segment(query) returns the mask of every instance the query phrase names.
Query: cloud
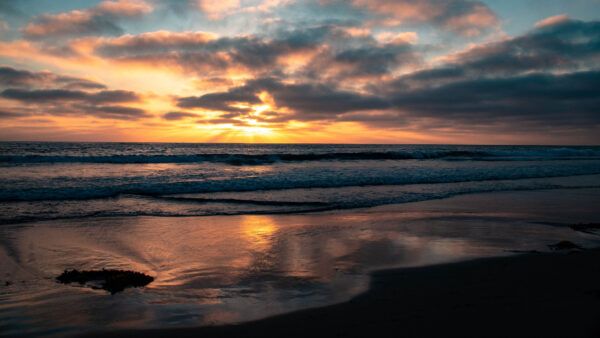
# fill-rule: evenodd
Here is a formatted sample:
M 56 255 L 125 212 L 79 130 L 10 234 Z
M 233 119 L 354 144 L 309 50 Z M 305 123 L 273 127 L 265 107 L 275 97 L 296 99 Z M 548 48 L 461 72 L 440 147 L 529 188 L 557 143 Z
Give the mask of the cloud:
M 479 45 L 447 58 L 447 63 L 431 68 L 400 76 L 390 81 L 384 80 L 370 89 L 371 93 L 338 89 L 344 82 L 332 86 L 333 81 L 320 83 L 321 78 L 306 77 L 301 81 L 290 82 L 283 78 L 260 78 L 247 81 L 245 85 L 203 95 L 178 98 L 177 105 L 182 108 L 229 112 L 236 115 L 221 116 L 222 121 L 239 118 L 253 118 L 265 123 L 294 120 L 305 121 L 352 121 L 384 128 L 393 128 L 413 126 L 475 129 L 479 126 L 493 126 L 517 124 L 519 129 L 535 130 L 545 126 L 556 128 L 599 126 L 600 120 L 596 108 L 600 106 L 600 72 L 595 61 L 600 57 L 600 22 L 563 21 L 545 25 L 518 37 Z M 372 50 L 353 49 L 331 54 L 331 60 L 338 62 L 364 61 L 367 68 L 355 67 L 364 74 L 375 73 L 389 74 L 386 58 L 376 59 L 380 52 L 385 57 L 386 45 L 378 44 L 381 51 L 376 48 Z M 269 103 L 275 112 L 274 120 L 254 116 L 250 107 Z M 325 74 L 328 68 L 321 64 L 314 64 L 315 74 Z M 267 93 L 273 102 L 263 100 L 263 93 Z M 403 55 L 396 50 L 391 55 Z
M 260 72 L 273 70 L 281 59 L 292 54 L 310 51 L 318 47 L 319 42 L 328 29 L 317 28 L 293 32 L 274 39 L 254 36 L 218 37 L 213 34 L 202 32 L 192 32 L 174 33 L 163 31 L 151 32 L 133 36 L 129 35 L 110 39 L 102 39 L 97 41 L 94 48 L 94 53 L 99 56 L 116 62 L 127 63 L 160 65 L 164 67 L 177 67 L 183 70 L 208 77 L 220 76 L 230 71 L 236 71 L 250 74 Z
M 135 107 L 124 106 L 123 104 L 142 103 L 142 97 L 136 92 L 124 90 L 107 90 L 105 85 L 83 78 L 57 74 L 47 71 L 35 72 L 4 66 L 0 68 L 0 87 L 10 87 L 0 91 L 0 99 L 13 101 L 18 105 L 11 110 L 5 110 L 2 118 L 16 118 L 24 116 L 33 116 L 46 114 L 60 116 L 92 116 L 105 119 L 134 120 L 151 117 L 145 110 Z
M 139 102 L 141 99 L 138 94 L 131 91 L 117 90 L 108 90 L 91 93 L 79 90 L 52 89 L 36 90 L 31 90 L 15 89 L 9 88 L 0 93 L 0 96 L 7 99 L 17 100 L 27 103 L 48 102 L 71 101 L 81 101 L 95 104 L 102 103 Z
M 21 117 L 26 116 L 28 115 L 26 114 L 15 112 L 4 110 L 0 110 L 0 119 L 9 119 Z
M 262 102 L 258 96 L 259 90 L 251 87 L 252 86 L 243 86 L 229 89 L 227 92 L 212 93 L 206 94 L 200 97 L 182 97 L 177 100 L 177 106 L 181 108 L 199 108 L 218 111 L 233 112 L 248 111 L 248 108 L 235 107 L 234 105 L 241 103 L 250 105 L 257 104 Z
M 570 17 L 566 14 L 561 14 L 563 15 L 558 15 L 550 17 L 540 21 L 535 24 L 535 27 L 539 27 L 550 26 L 569 21 L 571 21 Z
M 8 113 L 3 117 L 14 117 L 39 115 L 47 114 L 60 116 L 64 115 L 75 116 L 92 116 L 105 119 L 132 120 L 137 120 L 143 118 L 152 117 L 144 110 L 139 108 L 123 106 L 122 103 L 135 103 L 140 102 L 140 98 L 138 94 L 130 91 L 116 90 L 108 90 L 93 92 L 89 92 L 77 90 L 54 89 L 36 90 L 12 89 L 6 89 L 0 93 L 0 97 L 5 99 L 18 101 L 26 105 L 21 108 L 27 108 L 32 112 L 27 114 L 19 113 Z
M 534 121 L 541 125 L 600 125 L 600 117 L 597 113 L 597 107 L 600 107 L 600 71 L 589 71 L 562 75 L 540 74 L 530 74 L 506 78 L 495 78 L 465 79 L 433 88 L 426 87 L 413 90 L 400 90 L 389 95 L 390 99 L 395 107 L 404 113 L 414 117 L 448 120 L 458 124 L 478 124 L 489 125 L 495 122 L 522 121 Z
M 196 5 L 204 11 L 210 19 L 216 19 L 220 18 L 225 15 L 240 7 L 240 0 L 195 0 Z
M 262 92 L 267 92 L 278 108 L 285 108 L 294 112 L 292 119 L 305 120 L 314 120 L 332 118 L 336 115 L 354 111 L 384 109 L 388 108 L 389 104 L 384 100 L 372 96 L 337 90 L 329 86 L 318 84 L 284 84 L 273 78 L 251 80 L 243 86 L 233 88 L 226 92 L 212 93 L 197 97 L 184 97 L 178 99 L 177 106 L 184 108 L 199 108 L 203 109 L 230 112 L 237 112 L 246 110 L 234 106 L 238 104 L 251 105 L 264 104 L 260 96 Z
M 411 25 L 423 23 L 429 23 L 437 27 L 456 32 L 467 37 L 477 36 L 498 24 L 498 16 L 488 7 L 483 2 L 475 0 L 447 0 L 443 1 L 437 0 L 353 0 L 352 5 L 369 11 L 382 17 L 384 22 L 390 18 L 395 20 L 394 25 Z
M 447 56 L 441 59 L 447 61 L 444 65 L 410 74 L 400 78 L 396 81 L 395 86 L 426 87 L 444 85 L 449 82 L 460 81 L 470 78 L 488 77 L 512 77 L 531 72 L 553 72 L 580 71 L 596 68 L 600 55 L 600 22 L 595 21 L 587 22 L 572 20 L 561 20 L 556 22 L 543 25 L 521 36 L 496 42 L 476 45 L 466 51 Z
M 329 24 L 297 29 L 276 31 L 271 37 L 250 35 L 230 37 L 218 37 L 213 34 L 202 32 L 192 32 L 174 33 L 161 31 L 103 39 L 94 42 L 94 54 L 118 63 L 139 64 L 174 68 L 206 78 L 230 76 L 234 74 L 261 77 L 285 75 L 339 80 L 345 77 L 363 78 L 383 75 L 404 66 L 420 63 L 420 55 L 413 44 L 416 34 L 412 33 L 394 36 L 383 44 L 368 34 L 356 34 L 343 27 Z
M 405 44 L 416 44 L 418 40 L 418 34 L 415 32 L 403 32 L 397 33 L 386 31 L 378 33 L 375 37 L 378 41 L 384 43 L 390 43 L 402 45 Z
M 168 112 L 161 117 L 166 120 L 171 121 L 181 120 L 187 118 L 197 118 L 198 114 L 191 113 L 185 112 Z
M 80 112 L 84 114 L 106 119 L 133 120 L 138 120 L 142 118 L 146 118 L 152 116 L 142 109 L 129 107 L 119 106 L 75 106 L 75 108 L 80 110 Z
M 103 89 L 107 88 L 104 84 L 79 77 L 63 76 L 59 76 L 47 71 L 41 72 L 33 72 L 26 70 L 19 70 L 11 67 L 3 66 L 0 69 L 0 86 L 15 86 L 19 87 L 24 86 L 58 86 L 64 89 Z
M 492 126 L 496 124 L 517 124 L 513 127 L 537 129 L 544 125 L 559 128 L 566 126 L 590 127 L 600 124 L 597 108 L 600 104 L 600 72 L 597 61 L 600 57 L 600 22 L 587 22 L 572 20 L 552 20 L 521 36 L 496 42 L 477 45 L 466 51 L 446 57 L 447 63 L 399 77 L 378 89 L 378 95 L 389 100 L 395 110 L 415 121 L 427 119 L 431 124 L 445 121 L 454 127 L 471 125 Z
M 208 18 L 212 20 L 215 20 L 234 13 L 240 10 L 242 6 L 240 0 L 158 0 L 179 15 L 183 15 L 194 10 L 199 10 L 205 13 Z
M 210 20 L 217 20 L 232 15 L 243 12 L 248 13 L 260 12 L 261 13 L 270 13 L 275 7 L 280 7 L 288 3 L 294 2 L 294 0 L 155 0 L 162 3 L 179 15 L 183 15 L 191 11 L 198 10 L 202 12 Z
M 120 0 L 116 1 L 106 1 L 101 3 L 94 7 L 83 10 L 74 10 L 70 12 L 58 14 L 45 14 L 34 18 L 34 22 L 30 23 L 21 30 L 24 36 L 29 39 L 40 39 L 52 37 L 79 36 L 99 34 L 118 35 L 123 34 L 123 30 L 119 25 L 119 21 L 125 18 L 133 18 L 141 16 L 152 11 L 152 7 L 143 0 Z
M 420 55 L 410 43 L 400 43 L 396 41 L 384 44 L 372 43 L 359 47 L 336 51 L 325 49 L 317 55 L 302 69 L 303 75 L 316 79 L 325 79 L 336 82 L 350 78 L 368 78 L 386 76 L 390 76 L 392 72 L 405 66 L 415 65 L 420 63 L 421 59 Z

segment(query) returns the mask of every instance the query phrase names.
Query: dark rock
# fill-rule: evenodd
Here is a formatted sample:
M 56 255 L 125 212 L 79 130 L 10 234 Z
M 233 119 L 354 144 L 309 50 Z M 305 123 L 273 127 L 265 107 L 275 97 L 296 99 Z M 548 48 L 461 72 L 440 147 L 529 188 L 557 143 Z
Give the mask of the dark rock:
M 92 285 L 91 287 L 96 289 L 100 288 L 108 291 L 112 294 L 122 291 L 128 287 L 139 287 L 147 285 L 155 279 L 152 277 L 138 272 L 123 270 L 101 270 L 79 271 L 74 269 L 70 271 L 65 270 L 61 275 L 56 278 L 59 283 L 67 284 L 76 282 L 82 285 L 91 282 L 100 282 L 100 287 Z
M 566 240 L 564 240 L 555 244 L 549 245 L 547 246 L 552 250 L 572 250 L 574 249 L 580 250 L 584 249 L 574 243 Z

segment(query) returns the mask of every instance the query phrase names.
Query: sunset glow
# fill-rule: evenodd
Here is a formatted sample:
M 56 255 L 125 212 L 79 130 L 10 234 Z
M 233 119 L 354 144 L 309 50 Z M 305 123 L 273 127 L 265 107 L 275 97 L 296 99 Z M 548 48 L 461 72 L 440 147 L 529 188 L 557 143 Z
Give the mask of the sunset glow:
M 409 1 L 363 0 L 348 1 L 276 0 L 195 1 L 133 0 L 60 2 L 28 1 L 0 1 L 0 140 L 65 141 L 331 143 L 584 144 L 598 144 L 600 93 L 599 70 L 600 4 L 596 2 L 568 2 L 553 0 L 535 12 L 529 10 L 535 1 L 455 0 L 441 2 L 430 0 Z

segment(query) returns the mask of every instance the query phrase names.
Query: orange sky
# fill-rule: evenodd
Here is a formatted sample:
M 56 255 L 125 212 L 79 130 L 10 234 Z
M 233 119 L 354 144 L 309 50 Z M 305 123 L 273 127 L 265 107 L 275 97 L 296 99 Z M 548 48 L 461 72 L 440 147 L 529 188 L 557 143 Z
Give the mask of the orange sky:
M 598 21 L 581 20 L 564 13 L 529 22 L 529 28 L 509 34 L 505 29 L 508 18 L 501 16 L 492 1 L 451 0 L 444 7 L 433 1 L 293 1 L 289 0 L 239 1 L 182 1 L 176 6 L 166 0 L 80 1 L 80 7 L 66 4 L 28 15 L 16 5 L 2 9 L 0 24 L 0 140 L 82 141 L 340 143 L 585 144 L 598 143 L 598 60 L 600 52 L 594 43 L 600 36 Z

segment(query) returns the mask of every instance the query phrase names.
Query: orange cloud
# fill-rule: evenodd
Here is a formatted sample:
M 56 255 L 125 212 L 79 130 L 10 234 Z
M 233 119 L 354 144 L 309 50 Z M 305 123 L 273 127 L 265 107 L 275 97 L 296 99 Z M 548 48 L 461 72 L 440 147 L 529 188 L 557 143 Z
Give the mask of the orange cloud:
M 478 5 L 473 8 L 471 12 L 464 15 L 450 18 L 443 24 L 445 28 L 459 32 L 463 35 L 468 37 L 472 37 L 480 35 L 485 30 L 497 24 L 497 16 L 485 6 Z
M 368 0 L 354 0 L 353 4 L 360 7 L 367 8 L 368 10 L 376 13 L 389 15 L 401 20 L 414 21 L 427 21 L 442 14 L 443 8 L 444 7 L 427 1 L 412 1 Z
M 415 32 L 405 32 L 395 33 L 385 31 L 387 32 L 381 32 L 374 37 L 379 41 L 383 43 L 402 44 L 416 44 L 418 40 L 418 34 Z
M 540 21 L 535 24 L 535 27 L 542 27 L 549 26 L 568 21 L 570 20 L 570 17 L 566 14 L 561 14 L 563 15 L 558 15 L 550 17 Z
M 205 12 L 210 19 L 215 20 L 232 13 L 234 10 L 239 9 L 241 4 L 239 0 L 197 0 L 196 5 Z
M 367 23 L 370 26 L 374 25 L 393 26 L 427 22 L 439 27 L 454 31 L 469 37 L 481 34 L 484 30 L 494 27 L 498 22 L 498 17 L 492 10 L 480 1 L 458 0 L 441 1 L 427 0 L 354 0 L 352 4 L 358 7 L 365 8 L 369 11 L 384 16 L 379 20 L 372 20 Z

